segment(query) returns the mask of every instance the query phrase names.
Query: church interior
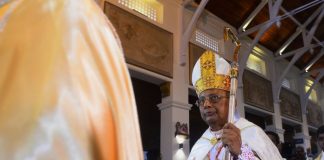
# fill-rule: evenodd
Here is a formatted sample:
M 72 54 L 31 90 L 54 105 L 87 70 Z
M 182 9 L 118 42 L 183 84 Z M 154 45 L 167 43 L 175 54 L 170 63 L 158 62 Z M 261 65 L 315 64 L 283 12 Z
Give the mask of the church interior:
M 316 128 L 323 124 L 324 116 L 324 51 L 323 46 L 324 32 L 323 9 L 324 5 L 323 1 L 310 0 L 300 1 L 286 1 L 259 0 L 247 1 L 223 0 L 219 1 L 205 0 L 107 0 L 100 3 L 108 18 L 115 27 L 122 43 L 126 59 L 131 76 L 137 103 L 143 148 L 146 155 L 152 159 L 185 159 L 194 143 L 208 126 L 201 120 L 198 108 L 194 105 L 197 97 L 190 80 L 193 65 L 200 55 L 206 50 L 211 50 L 220 54 L 230 61 L 233 50 L 233 45 L 223 41 L 223 27 L 230 27 L 238 36 L 242 44 L 239 55 L 240 77 L 238 81 L 237 105 L 240 115 L 259 126 L 263 129 L 276 132 L 279 136 L 285 156 L 289 157 L 294 146 L 301 146 L 313 154 L 317 154 L 319 150 L 315 140 Z M 188 126 L 188 137 L 183 143 L 181 150 L 175 137 L 177 121 Z

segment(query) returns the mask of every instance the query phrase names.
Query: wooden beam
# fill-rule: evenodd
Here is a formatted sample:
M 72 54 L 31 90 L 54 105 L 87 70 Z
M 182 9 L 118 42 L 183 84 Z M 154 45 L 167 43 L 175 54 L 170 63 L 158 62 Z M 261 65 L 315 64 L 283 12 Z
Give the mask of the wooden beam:
M 314 36 L 314 34 L 318 26 L 322 19 L 324 14 L 324 10 L 322 10 L 322 11 L 315 21 L 313 25 L 306 38 L 307 38 L 306 41 L 307 44 L 310 44 L 312 39 Z
M 263 35 L 270 27 L 275 21 L 268 23 L 265 25 L 261 27 L 256 36 L 249 47 L 247 51 L 241 57 L 239 61 L 239 65 L 240 65 L 239 69 L 239 73 L 240 73 L 238 78 L 238 82 L 240 83 L 242 82 L 243 72 L 246 66 L 246 63 L 248 59 L 249 55 L 253 50 L 254 46 L 258 43 L 259 40 Z M 279 6 L 281 5 L 282 1 L 283 0 L 277 0 L 274 5 L 278 7 L 272 7 L 272 11 L 271 9 L 270 12 L 273 12 L 274 16 L 279 13 Z
M 281 55 L 282 56 L 278 56 L 274 59 L 276 60 L 280 60 L 284 58 L 286 58 L 295 54 L 301 51 L 306 51 L 312 48 L 314 48 L 323 44 L 324 44 L 324 41 L 321 42 L 316 44 L 311 44 L 307 46 L 302 47 L 292 51 L 286 53 Z
M 295 33 L 291 36 L 289 38 L 275 53 L 275 55 L 281 55 L 281 54 L 292 41 L 307 27 L 307 25 L 315 19 L 317 15 L 319 15 L 323 8 L 324 8 L 324 4 L 322 4 L 317 10 L 313 12 L 311 16 L 303 23 L 305 24 L 303 24 L 297 28 Z
M 299 26 L 301 27 L 302 25 L 299 21 L 294 18 L 293 16 L 289 15 L 289 18 Z M 313 38 L 317 43 L 321 43 L 320 42 L 314 35 Z M 280 9 L 285 13 L 289 13 L 282 7 Z M 309 32 L 305 29 L 302 30 L 306 33 L 307 33 Z M 321 44 L 322 47 L 324 47 L 324 44 Z
M 193 0 L 183 0 L 182 4 L 184 7 L 193 2 Z
M 245 31 L 245 29 L 255 17 L 262 9 L 268 2 L 268 0 L 262 0 L 255 9 L 243 23 L 239 28 L 239 33 L 243 33 L 241 32 Z
M 302 69 L 301 73 L 308 72 L 310 68 L 311 68 L 314 63 L 315 65 L 315 61 L 316 63 L 324 54 L 324 49 L 322 48 L 320 52 L 320 53 L 317 54 L 315 58 L 312 59 L 310 63 L 309 63 Z

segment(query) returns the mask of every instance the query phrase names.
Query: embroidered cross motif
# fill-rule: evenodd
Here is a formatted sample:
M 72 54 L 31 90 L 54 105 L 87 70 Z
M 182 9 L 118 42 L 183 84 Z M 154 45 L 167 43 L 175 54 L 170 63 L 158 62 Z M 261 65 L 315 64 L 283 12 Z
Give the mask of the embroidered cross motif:
M 207 77 L 205 78 L 203 83 L 205 84 L 203 85 L 209 87 L 213 85 L 215 80 L 213 80 L 215 79 L 211 77 Z
M 208 60 L 204 63 L 203 63 L 202 67 L 205 69 L 209 69 L 213 66 L 213 62 L 212 62 Z

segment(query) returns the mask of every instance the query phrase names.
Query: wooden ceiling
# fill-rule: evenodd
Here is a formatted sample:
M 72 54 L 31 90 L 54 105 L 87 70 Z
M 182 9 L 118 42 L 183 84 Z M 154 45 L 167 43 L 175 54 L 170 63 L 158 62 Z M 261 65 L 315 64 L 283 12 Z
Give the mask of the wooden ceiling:
M 290 37 L 296 35 L 295 37 L 282 53 L 282 55 L 289 52 L 295 51 L 295 50 L 305 46 L 302 34 L 304 32 L 308 34 L 317 20 L 319 22 L 312 38 L 311 44 L 317 44 L 324 41 L 324 21 L 320 15 L 324 8 L 324 0 L 283 0 L 278 13 L 278 16 L 287 15 L 288 12 L 303 8 L 300 12 L 291 14 L 293 16 L 285 16 L 288 18 L 281 19 L 280 22 L 272 24 L 263 34 L 259 40 L 259 43 L 273 52 L 274 56 L 280 56 L 279 51 Z M 209 0 L 205 8 L 207 10 L 218 17 L 229 23 L 239 31 L 242 29 L 243 24 L 246 20 L 260 4 L 266 1 L 263 7 L 252 20 L 245 30 L 248 30 L 259 25 L 264 25 L 270 18 L 268 2 L 272 0 L 250 0 L 246 1 L 234 0 Z M 305 69 L 321 53 L 321 48 L 324 53 L 324 47 L 318 45 L 318 46 L 306 51 L 294 64 L 301 70 Z M 310 67 L 309 71 L 314 79 L 319 75 L 320 68 L 324 70 L 324 54 L 321 54 L 320 58 Z M 253 40 L 256 36 L 258 31 L 257 31 L 248 35 Z M 305 28 L 305 29 L 301 30 L 303 23 L 308 23 Z M 295 54 L 285 58 L 290 61 Z M 324 84 L 324 76 L 320 79 L 320 83 Z M 194 0 L 195 3 L 199 4 L 202 0 Z M 309 20 L 312 14 L 315 14 L 314 18 Z M 302 31 L 297 33 L 298 29 Z M 310 45 L 306 43 L 306 47 Z

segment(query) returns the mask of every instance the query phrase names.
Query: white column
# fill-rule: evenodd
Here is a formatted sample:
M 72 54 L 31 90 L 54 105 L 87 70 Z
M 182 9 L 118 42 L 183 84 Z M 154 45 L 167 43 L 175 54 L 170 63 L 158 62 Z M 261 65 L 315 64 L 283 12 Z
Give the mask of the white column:
M 162 159 L 177 160 L 186 160 L 189 154 L 189 143 L 187 139 L 184 143 L 183 142 L 184 148 L 183 149 L 179 149 L 179 144 L 176 142 L 175 135 L 176 128 L 175 127 L 176 122 L 185 123 L 189 126 L 189 111 L 191 107 L 191 105 L 176 102 L 167 100 L 168 101 L 163 102 L 160 104 L 158 106 L 161 111 L 161 149 Z
M 303 139 L 303 143 L 299 144 L 297 144 L 297 146 L 301 146 L 304 147 L 304 148 L 306 152 L 306 149 L 311 147 L 310 143 L 311 137 L 312 136 L 309 136 L 308 126 L 307 123 L 307 119 L 306 114 L 302 114 L 302 132 L 298 133 L 295 134 L 294 139 Z
M 277 72 L 276 69 L 276 61 L 272 58 L 268 61 L 269 65 L 269 69 L 271 76 L 272 85 L 273 99 L 274 112 L 273 119 L 274 130 L 279 136 L 281 142 L 284 142 L 284 131 L 282 124 L 282 120 L 280 106 L 280 102 L 279 95 L 281 94 L 276 91 L 276 86 L 279 80 L 280 72 Z
M 173 70 L 173 78 L 171 83 L 170 92 L 170 96 L 162 99 L 162 103 L 158 105 L 161 112 L 161 143 L 160 148 L 163 160 L 186 160 L 189 154 L 189 142 L 187 139 L 183 144 L 183 149 L 179 149 L 179 145 L 176 141 L 175 136 L 175 126 L 176 122 L 184 123 L 188 125 L 188 132 L 189 130 L 189 111 L 191 106 L 188 102 L 188 97 L 189 93 L 188 89 L 189 79 L 189 68 L 188 62 L 189 58 L 187 55 L 186 60 L 187 62 L 185 66 L 180 66 L 180 54 L 183 35 L 183 26 L 182 22 L 183 12 L 183 7 L 179 2 L 170 1 L 170 3 L 173 3 L 176 14 L 174 14 L 175 29 L 173 33 L 174 41 Z M 188 52 L 188 47 L 186 47 L 186 52 Z
M 273 119 L 274 127 L 276 132 L 279 136 L 281 142 L 284 142 L 284 131 L 285 131 L 282 126 L 282 121 L 280 107 L 280 102 L 278 99 L 274 101 L 274 114 Z
M 296 133 L 295 137 L 293 138 L 298 139 L 303 139 L 303 143 L 298 145 L 304 147 L 304 148 L 306 152 L 306 149 L 311 147 L 310 143 L 311 137 L 312 136 L 309 136 L 308 124 L 307 119 L 307 114 L 305 110 L 303 108 L 305 107 L 307 99 L 304 98 L 304 95 L 306 95 L 306 92 L 304 87 L 305 85 L 305 79 L 303 77 L 299 77 L 298 82 L 299 85 L 300 83 L 298 90 L 299 88 L 300 101 L 302 108 L 301 107 L 302 111 L 302 132 L 300 133 Z
M 271 131 L 277 133 L 279 137 L 279 139 L 281 143 L 284 142 L 284 132 L 285 130 L 284 129 L 276 128 L 277 127 L 273 124 L 274 125 L 270 125 L 266 126 L 266 130 L 269 131 Z

